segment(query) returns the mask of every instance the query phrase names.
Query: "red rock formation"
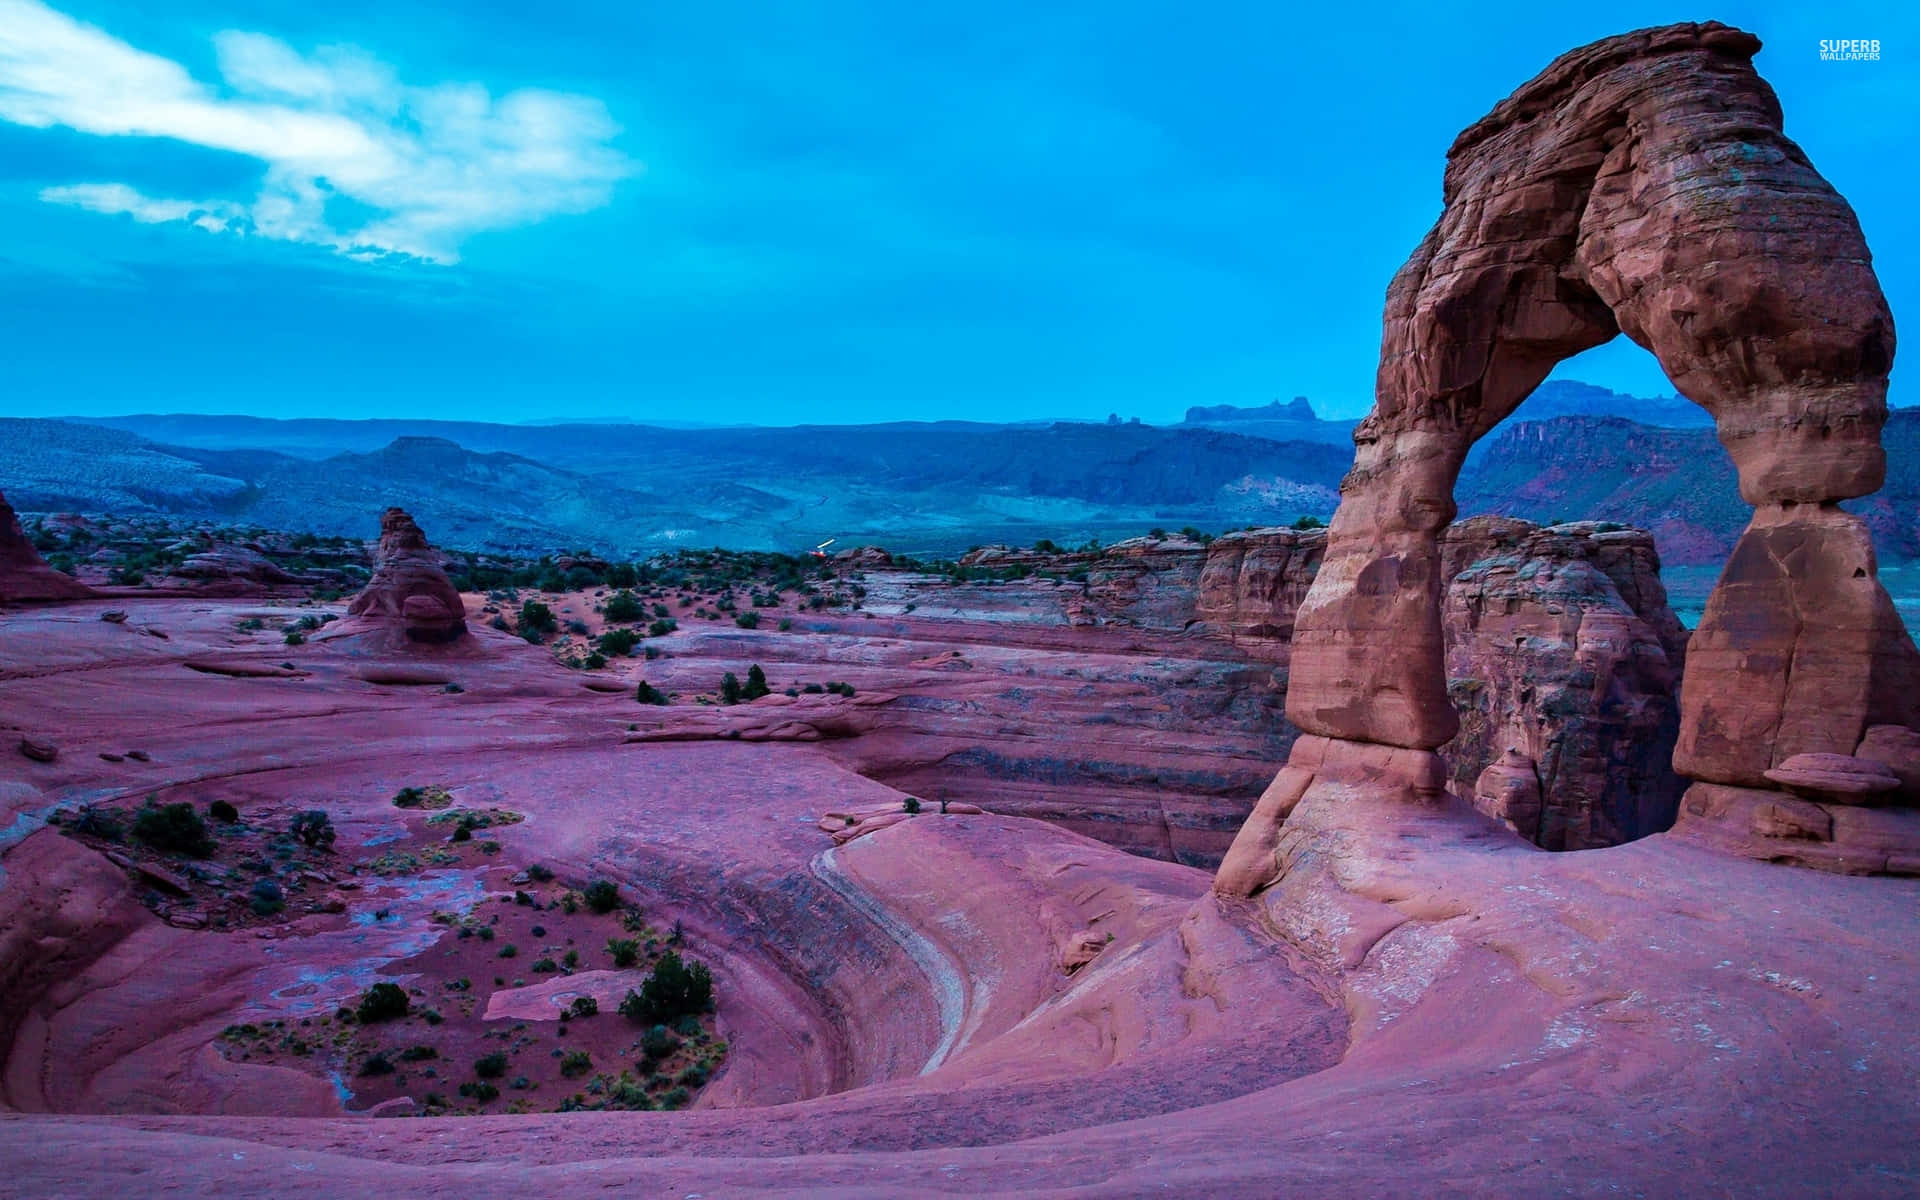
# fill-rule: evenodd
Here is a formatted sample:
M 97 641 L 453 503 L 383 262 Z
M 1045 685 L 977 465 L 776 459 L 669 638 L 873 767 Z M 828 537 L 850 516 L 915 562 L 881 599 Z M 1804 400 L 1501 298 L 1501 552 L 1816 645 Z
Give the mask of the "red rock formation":
M 420 528 L 404 510 L 394 507 L 383 513 L 373 575 L 364 589 L 348 604 L 349 619 L 341 624 L 340 632 L 349 634 L 378 630 L 402 633 L 407 641 L 431 644 L 451 643 L 466 633 L 464 603 Z
M 1288 714 L 1306 732 L 1425 751 L 1446 744 L 1460 729 L 1448 692 L 1440 533 L 1454 514 L 1453 487 L 1469 447 L 1513 411 L 1559 361 L 1624 333 L 1655 354 L 1680 392 L 1711 412 L 1755 516 L 1705 613 L 1685 682 L 1676 767 L 1703 780 L 1758 785 L 1769 767 L 1802 752 L 1851 753 L 1870 724 L 1920 725 L 1917 657 L 1878 581 L 1864 524 L 1835 505 L 1879 488 L 1886 468 L 1879 440 L 1894 342 L 1891 318 L 1853 213 L 1782 131 L 1778 100 L 1750 65 L 1759 40 L 1717 23 L 1675 25 L 1607 39 L 1564 55 L 1458 138 L 1449 152 L 1442 216 L 1389 287 L 1374 412 L 1355 430 L 1356 457 L 1330 530 L 1326 561 L 1297 618 Z M 1631 647 L 1612 635 L 1591 650 L 1602 658 Z M 1245 829 L 1250 847 L 1273 843 L 1273 831 Z M 1231 885 L 1234 892 L 1262 872 L 1242 868 Z
M 1516 756 L 1527 763 L 1537 791 L 1530 813 L 1513 814 L 1482 807 L 1543 848 L 1566 850 L 1612 845 L 1670 827 L 1684 786 L 1670 764 L 1678 727 L 1677 688 L 1687 635 L 1668 606 L 1651 535 L 1589 522 L 1544 529 L 1512 518 L 1482 517 L 1453 525 L 1442 535 L 1442 575 L 1447 582 L 1442 614 L 1449 694 L 1460 716 L 1461 730 L 1444 748 L 1453 793 L 1478 803 L 1487 798 L 1485 771 L 1507 750 L 1505 776 L 1510 782 Z
M 33 544 L 27 537 L 12 506 L 0 494 L 0 603 L 33 602 L 83 598 L 94 594 L 91 590 L 73 578 L 48 567 Z

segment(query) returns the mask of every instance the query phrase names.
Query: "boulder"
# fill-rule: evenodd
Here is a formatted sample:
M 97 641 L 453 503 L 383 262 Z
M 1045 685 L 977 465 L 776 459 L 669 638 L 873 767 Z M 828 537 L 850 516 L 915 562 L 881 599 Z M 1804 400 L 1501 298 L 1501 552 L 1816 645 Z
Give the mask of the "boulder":
M 1868 804 L 1900 788 L 1901 780 L 1885 765 L 1876 761 L 1842 754 L 1806 753 L 1791 756 L 1778 766 L 1764 772 L 1766 779 L 1802 796 L 1839 804 Z

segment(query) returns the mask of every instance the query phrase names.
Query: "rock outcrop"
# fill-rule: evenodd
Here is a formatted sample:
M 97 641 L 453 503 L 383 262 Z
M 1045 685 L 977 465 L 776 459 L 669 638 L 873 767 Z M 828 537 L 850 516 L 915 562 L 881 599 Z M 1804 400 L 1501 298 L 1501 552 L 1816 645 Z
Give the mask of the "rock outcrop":
M 412 643 L 441 644 L 453 642 L 467 634 L 463 602 L 418 524 L 403 510 L 394 506 L 383 513 L 373 575 L 365 587 L 349 604 L 348 619 L 340 625 L 344 634 L 382 631 L 401 634 Z
M 1688 634 L 1668 606 L 1653 540 L 1646 532 L 1587 522 L 1544 529 L 1512 518 L 1482 517 L 1451 525 L 1442 536 L 1443 626 L 1449 695 L 1460 717 L 1460 730 L 1441 752 L 1448 765 L 1450 788 L 1545 849 L 1568 850 L 1615 845 L 1671 826 L 1684 785 L 1670 764 L 1678 729 L 1678 687 Z M 1515 758 L 1525 759 L 1538 792 L 1526 813 L 1509 813 L 1487 807 L 1484 769 L 1512 778 Z
M 0 494 L 0 603 L 39 602 L 84 598 L 94 593 L 76 580 L 49 567 L 26 535 L 12 506 Z
M 1852 753 L 1871 725 L 1920 726 L 1915 651 L 1880 584 L 1865 524 L 1836 503 L 1876 491 L 1886 474 L 1881 441 L 1894 325 L 1853 212 L 1783 132 L 1778 99 L 1750 65 L 1759 39 L 1717 23 L 1672 25 L 1607 39 L 1565 54 L 1460 136 L 1449 151 L 1442 215 L 1388 289 L 1375 409 L 1355 432 L 1356 456 L 1330 529 L 1325 562 L 1297 616 L 1287 712 L 1298 727 L 1319 737 L 1431 756 L 1461 730 L 1449 693 L 1442 532 L 1455 513 L 1453 489 L 1469 448 L 1515 410 L 1559 361 L 1625 333 L 1656 356 L 1681 393 L 1712 414 L 1746 502 L 1757 508 L 1694 634 L 1681 702 L 1676 769 L 1712 784 L 1766 787 L 1765 772 L 1798 753 Z M 1255 814 L 1221 870 L 1220 890 L 1242 896 L 1279 878 L 1285 863 L 1259 850 L 1279 843 Z M 1601 638 L 1589 655 L 1631 659 L 1631 631 Z

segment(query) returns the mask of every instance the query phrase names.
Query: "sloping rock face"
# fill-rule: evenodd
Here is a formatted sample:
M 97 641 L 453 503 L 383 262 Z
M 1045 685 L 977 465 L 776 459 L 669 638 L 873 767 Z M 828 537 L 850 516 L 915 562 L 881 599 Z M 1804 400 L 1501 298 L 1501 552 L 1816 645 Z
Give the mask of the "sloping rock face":
M 33 544 L 27 537 L 12 506 L 0 494 L 0 603 L 49 601 L 82 598 L 93 594 L 91 590 L 72 578 L 48 567 Z
M 1451 790 L 1545 849 L 1570 850 L 1613 845 L 1670 827 L 1684 786 L 1670 764 L 1678 729 L 1678 684 L 1688 636 L 1667 604 L 1651 534 L 1588 522 L 1545 529 L 1512 518 L 1480 517 L 1451 526 L 1441 538 L 1448 689 L 1461 721 L 1460 731 L 1443 750 Z
M 1894 343 L 1893 323 L 1853 212 L 1783 132 L 1779 101 L 1750 64 L 1759 39 L 1717 23 L 1675 25 L 1611 38 L 1565 54 L 1460 136 L 1449 151 L 1442 216 L 1389 286 L 1374 410 L 1355 432 L 1356 456 L 1330 529 L 1326 560 L 1296 620 L 1288 715 L 1306 733 L 1429 754 L 1456 737 L 1460 722 L 1448 697 L 1441 532 L 1456 512 L 1452 491 L 1470 446 L 1513 412 L 1559 361 L 1625 333 L 1656 356 L 1681 393 L 1710 412 L 1755 514 L 1708 605 L 1687 666 L 1675 767 L 1715 784 L 1764 786 L 1766 770 L 1801 752 L 1851 753 L 1872 725 L 1920 726 L 1913 650 L 1880 583 L 1864 523 L 1836 505 L 1880 488 L 1887 467 L 1880 443 Z M 1259 848 L 1278 844 L 1274 831 L 1247 828 L 1222 867 L 1222 888 L 1235 895 L 1278 879 L 1284 865 Z
M 342 628 L 351 633 L 372 630 L 398 631 L 410 642 L 437 644 L 451 643 L 466 634 L 463 602 L 421 529 L 405 511 L 396 507 L 385 510 L 373 574 L 366 587 L 349 603 L 349 619 Z

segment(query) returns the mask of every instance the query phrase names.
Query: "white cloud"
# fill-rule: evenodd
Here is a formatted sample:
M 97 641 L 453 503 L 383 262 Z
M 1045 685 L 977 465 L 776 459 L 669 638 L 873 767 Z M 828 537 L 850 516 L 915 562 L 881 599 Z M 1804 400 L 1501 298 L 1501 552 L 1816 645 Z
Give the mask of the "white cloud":
M 203 229 L 320 245 L 357 258 L 399 254 L 452 263 L 465 237 L 603 206 L 616 182 L 638 171 L 638 165 L 607 143 L 619 131 L 599 100 L 530 88 L 494 96 L 477 83 L 407 86 L 388 66 L 355 47 L 324 47 L 307 56 L 263 34 L 227 31 L 214 38 L 224 88 L 203 84 L 178 63 L 140 50 L 33 0 L 0 0 L 0 120 L 38 128 L 61 126 L 96 135 L 160 137 L 245 155 L 266 165 L 259 193 L 246 202 L 152 198 L 123 183 L 81 183 L 44 189 L 41 199 L 150 223 L 184 221 Z M 329 202 L 338 196 L 364 215 L 343 223 L 329 217 Z

